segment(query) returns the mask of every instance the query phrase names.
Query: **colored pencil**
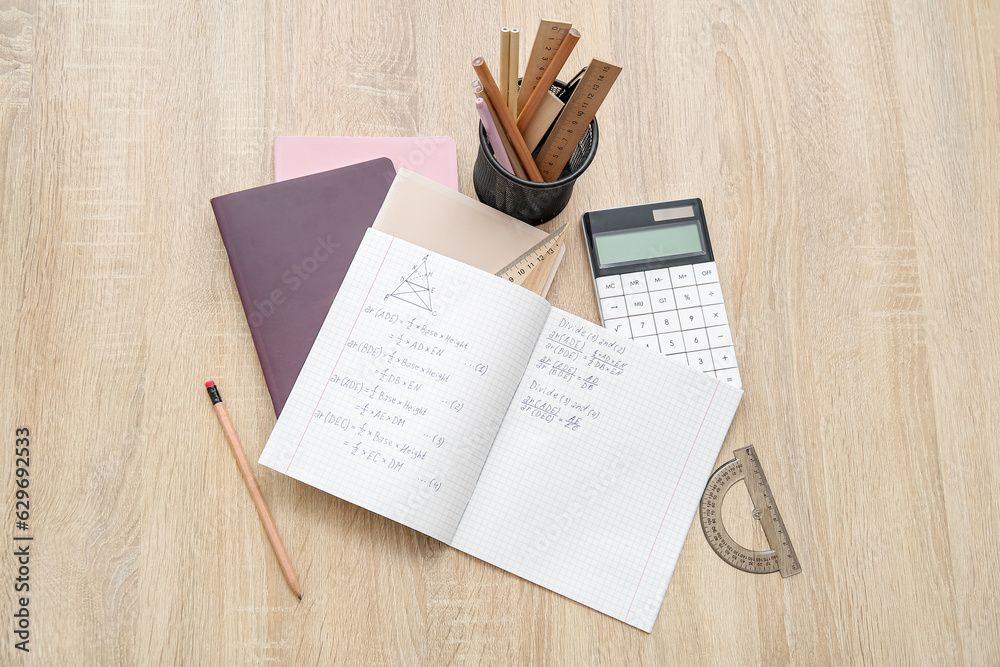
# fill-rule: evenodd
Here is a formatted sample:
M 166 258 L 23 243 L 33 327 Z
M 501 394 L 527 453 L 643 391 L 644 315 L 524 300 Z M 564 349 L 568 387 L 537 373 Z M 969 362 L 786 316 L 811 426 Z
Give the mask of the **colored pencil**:
M 496 84 L 483 58 L 478 56 L 472 63 L 484 91 L 492 106 L 491 111 L 495 112 L 495 121 L 499 121 L 499 126 L 507 136 L 521 165 L 525 170 L 530 180 L 534 182 L 543 182 L 540 172 L 534 162 L 514 119 L 500 94 Z
M 527 174 L 521 165 L 506 134 L 498 128 L 497 128 L 500 141 L 516 176 L 523 179 L 528 180 Z M 497 117 L 488 97 L 484 94 L 482 85 L 478 80 L 474 80 L 473 84 L 473 88 L 476 98 L 483 99 L 492 119 Z M 496 122 L 494 119 L 494 124 L 496 127 Z
M 476 99 L 476 108 L 480 116 L 497 160 L 507 171 L 514 173 L 514 171 L 501 140 L 497 129 L 484 100 L 481 97 Z

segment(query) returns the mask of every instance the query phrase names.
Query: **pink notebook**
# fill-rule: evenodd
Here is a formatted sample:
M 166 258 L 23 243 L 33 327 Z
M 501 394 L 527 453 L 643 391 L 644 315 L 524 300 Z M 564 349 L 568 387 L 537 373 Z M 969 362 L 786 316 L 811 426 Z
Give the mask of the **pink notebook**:
M 383 157 L 389 158 L 397 170 L 404 167 L 458 191 L 457 154 L 455 141 L 449 137 L 327 137 L 281 136 L 274 139 L 274 177 L 276 182 L 338 168 Z

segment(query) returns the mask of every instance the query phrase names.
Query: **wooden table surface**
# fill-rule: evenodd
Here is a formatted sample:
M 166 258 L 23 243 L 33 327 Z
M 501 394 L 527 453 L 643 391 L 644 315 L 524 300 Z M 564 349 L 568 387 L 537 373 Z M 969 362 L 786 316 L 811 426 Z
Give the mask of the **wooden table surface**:
M 467 3 L 95 2 L 14 0 L 0 5 L 0 245 L 3 408 L 0 663 L 377 664 L 997 664 L 1000 660 L 1000 467 L 997 462 L 1000 286 L 1000 6 L 989 2 L 715 2 Z M 272 180 L 272 139 L 279 135 L 449 135 L 457 140 L 461 191 L 471 195 L 477 119 L 469 90 L 474 55 L 497 62 L 499 25 L 521 26 L 523 60 L 540 17 L 571 20 L 583 35 L 566 71 L 599 56 L 625 68 L 602 110 L 600 152 L 556 223 L 570 222 L 569 250 L 549 296 L 553 304 L 596 321 L 597 305 L 577 220 L 588 209 L 694 196 L 704 200 L 746 392 L 718 461 L 747 443 L 757 447 L 804 570 L 795 577 L 744 574 L 720 561 L 694 523 L 651 636 L 413 532 L 253 463 L 306 593 L 298 603 L 284 582 L 202 385 L 216 379 L 250 458 L 256 461 L 275 418 L 208 199 Z M 29 529 L 16 525 L 16 432 L 30 429 Z M 764 548 L 738 498 L 726 508 L 738 540 Z M 28 598 L 30 654 L 15 648 L 20 597 Z M 15 592 L 21 565 L 13 552 L 31 536 L 26 592 Z

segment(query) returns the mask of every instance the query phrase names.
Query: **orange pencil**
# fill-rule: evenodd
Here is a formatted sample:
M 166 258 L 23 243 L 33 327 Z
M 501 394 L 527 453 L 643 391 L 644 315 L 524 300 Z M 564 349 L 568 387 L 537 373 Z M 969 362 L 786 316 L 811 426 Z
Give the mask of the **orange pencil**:
M 529 151 L 505 100 L 501 97 L 499 89 L 482 57 L 476 57 L 472 64 L 491 106 L 491 112 L 495 112 L 495 121 L 499 122 L 502 130 L 508 138 L 516 156 L 525 170 L 530 180 L 536 182 L 543 182 L 540 172 Z
M 522 133 L 531 121 L 541 105 L 544 97 L 549 90 L 569 56 L 575 47 L 580 38 L 580 32 L 572 27 L 560 45 L 552 61 L 545 70 L 531 95 L 522 107 L 517 119 L 517 126 Z
M 277 557 L 282 571 L 292 591 L 301 601 L 302 595 L 298 580 L 269 510 L 254 476 L 233 425 L 214 382 L 209 380 L 205 385 L 211 398 L 219 421 L 225 433 L 229 444 L 257 510 L 268 538 Z

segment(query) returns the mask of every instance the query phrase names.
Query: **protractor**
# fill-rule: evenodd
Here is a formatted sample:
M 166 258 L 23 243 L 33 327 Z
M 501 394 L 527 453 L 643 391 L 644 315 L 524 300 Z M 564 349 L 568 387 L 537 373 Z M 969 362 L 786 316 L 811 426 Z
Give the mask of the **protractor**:
M 735 451 L 736 458 L 724 464 L 714 472 L 707 485 L 700 504 L 700 520 L 704 534 L 715 552 L 726 562 L 736 568 L 746 572 L 761 574 L 779 571 L 784 578 L 801 572 L 801 567 L 785 528 L 772 493 L 753 447 L 749 446 Z M 729 490 L 743 480 L 754 507 L 751 517 L 758 521 L 771 548 L 763 551 L 751 550 L 739 544 L 731 537 L 722 520 L 723 501 Z

